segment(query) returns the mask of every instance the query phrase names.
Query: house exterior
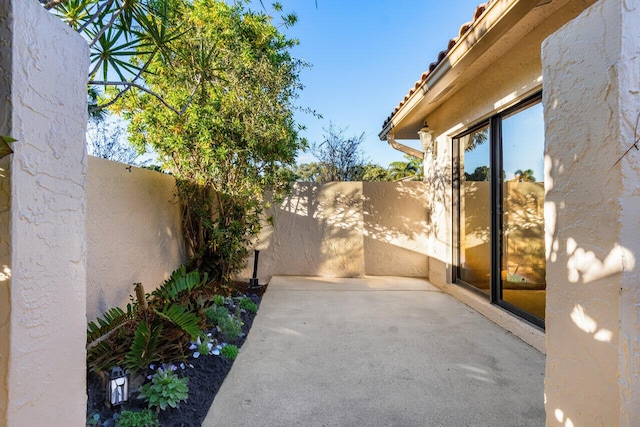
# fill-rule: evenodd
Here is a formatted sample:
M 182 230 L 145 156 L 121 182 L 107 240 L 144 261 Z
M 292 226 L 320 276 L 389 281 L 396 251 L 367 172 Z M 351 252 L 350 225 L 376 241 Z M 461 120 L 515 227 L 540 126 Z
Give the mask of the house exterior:
M 640 109 L 640 33 L 635 23 L 640 22 L 640 2 L 615 0 L 493 0 L 477 7 L 472 21 L 464 26 L 385 121 L 379 137 L 395 148 L 424 159 L 425 181 L 430 185 L 429 210 L 433 223 L 429 249 L 429 280 L 547 354 L 545 389 L 547 425 L 640 425 L 640 285 L 636 262 L 640 251 L 638 226 L 640 210 L 640 156 L 629 148 L 638 142 Z M 420 139 L 422 150 L 411 148 L 402 141 Z

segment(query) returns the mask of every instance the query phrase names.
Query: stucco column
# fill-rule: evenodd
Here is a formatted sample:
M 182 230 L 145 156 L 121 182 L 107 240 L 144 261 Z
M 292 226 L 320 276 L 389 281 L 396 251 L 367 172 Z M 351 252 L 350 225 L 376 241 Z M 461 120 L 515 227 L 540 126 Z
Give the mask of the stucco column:
M 633 149 L 623 156 L 640 134 L 637 126 L 640 106 L 640 2 L 626 0 L 600 0 L 545 41 L 542 49 L 545 117 L 545 214 L 547 257 L 547 357 L 545 389 L 548 426 L 612 425 L 637 426 L 640 420 L 640 232 L 640 151 Z
M 0 406 L 0 425 L 15 426 L 61 425 L 78 426 L 86 423 L 85 347 L 86 335 L 85 205 L 86 167 L 85 133 L 87 116 L 86 89 L 89 52 L 85 41 L 34 0 L 9 0 L 0 2 L 0 84 L 0 105 L 1 131 L 19 140 L 13 146 L 15 153 L 0 163 L 0 220 Z

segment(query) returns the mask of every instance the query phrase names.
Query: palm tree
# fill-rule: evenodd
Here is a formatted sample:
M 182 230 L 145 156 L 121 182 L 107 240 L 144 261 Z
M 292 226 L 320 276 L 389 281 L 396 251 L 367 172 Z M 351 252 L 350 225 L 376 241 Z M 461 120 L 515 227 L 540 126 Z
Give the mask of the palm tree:
M 523 170 L 519 169 L 514 172 L 515 175 L 514 182 L 535 182 L 536 180 L 534 176 L 534 171 L 531 169 Z
M 412 156 L 405 155 L 406 161 L 398 161 L 390 163 L 388 170 L 389 176 L 393 181 L 408 180 L 412 180 L 417 181 L 422 180 L 424 174 L 423 171 L 423 166 L 421 160 Z

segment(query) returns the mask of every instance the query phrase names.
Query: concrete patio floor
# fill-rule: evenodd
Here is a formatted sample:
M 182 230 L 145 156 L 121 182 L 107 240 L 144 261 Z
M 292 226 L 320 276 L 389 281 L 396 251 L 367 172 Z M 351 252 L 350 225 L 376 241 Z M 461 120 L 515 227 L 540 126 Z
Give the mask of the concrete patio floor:
M 248 337 L 202 425 L 207 427 L 242 426 L 542 426 L 546 423 L 543 398 L 544 355 L 424 280 L 389 277 L 374 277 L 358 279 L 335 279 L 304 277 L 274 277 L 270 283 Z

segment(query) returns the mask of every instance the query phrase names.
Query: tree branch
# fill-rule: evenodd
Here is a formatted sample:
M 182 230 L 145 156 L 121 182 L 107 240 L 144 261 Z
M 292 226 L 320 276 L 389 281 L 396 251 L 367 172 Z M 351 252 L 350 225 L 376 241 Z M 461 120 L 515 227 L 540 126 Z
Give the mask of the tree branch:
M 133 82 L 102 81 L 96 81 L 92 80 L 87 83 L 92 85 L 115 86 L 125 86 L 128 88 L 120 92 L 122 93 L 132 87 L 136 88 L 153 96 L 157 99 L 164 105 L 178 115 L 182 115 L 186 110 L 192 101 L 196 91 L 200 83 L 199 80 L 186 103 L 181 110 L 179 110 L 171 105 L 158 94 L 147 88 L 137 83 Z M 111 105 L 116 100 L 113 100 L 103 106 L 96 106 L 89 111 L 92 112 L 106 108 L 105 106 Z M 116 98 L 122 95 L 118 94 Z
M 77 32 L 81 32 L 96 19 L 101 14 L 104 9 L 110 7 L 113 3 L 116 0 L 109 0 L 105 2 L 100 6 L 99 6 L 95 14 L 90 17 L 77 31 Z
M 51 0 L 43 6 L 47 10 L 49 10 L 59 5 L 60 4 L 67 2 L 69 0 Z
M 113 99 L 106 103 L 102 105 L 97 105 L 89 110 L 89 113 L 92 113 L 107 108 L 115 103 L 119 99 L 129 90 L 130 90 L 132 86 L 127 86 L 124 90 L 120 91 Z M 159 49 L 157 46 L 146 62 L 136 75 L 132 80 L 132 82 L 137 81 L 146 70 L 155 56 Z
M 92 48 L 96 42 L 97 42 L 107 29 L 109 29 L 124 10 L 126 3 L 123 3 L 123 6 L 118 9 L 118 10 L 114 12 L 109 22 L 103 26 L 93 39 L 89 44 L 89 47 Z

